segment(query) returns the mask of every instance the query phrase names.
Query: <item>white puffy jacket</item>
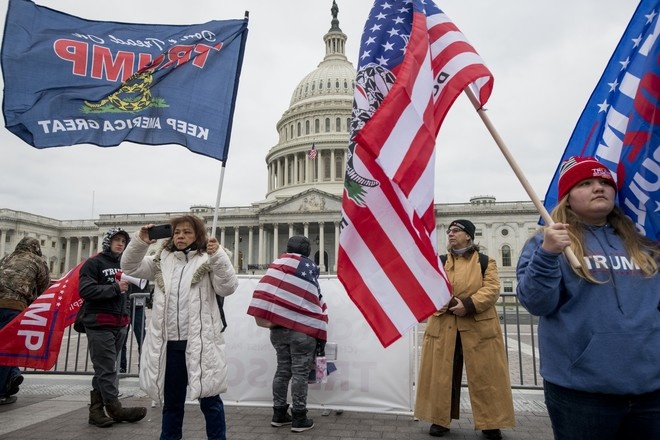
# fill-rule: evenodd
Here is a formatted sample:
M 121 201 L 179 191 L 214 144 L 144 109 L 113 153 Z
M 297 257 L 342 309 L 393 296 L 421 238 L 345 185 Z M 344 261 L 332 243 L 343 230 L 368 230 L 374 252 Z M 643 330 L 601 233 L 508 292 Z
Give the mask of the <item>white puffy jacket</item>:
M 147 325 L 140 363 L 140 387 L 154 400 L 162 403 L 164 399 L 164 383 L 167 340 L 187 340 L 186 359 L 188 374 L 188 398 L 195 399 L 212 396 L 225 392 L 227 388 L 227 371 L 224 336 L 221 332 L 222 326 L 216 295 L 223 296 L 231 295 L 237 289 L 238 281 L 229 257 L 221 247 L 214 255 L 200 254 L 194 251 L 187 254 L 179 251 L 172 252 L 164 248 L 155 255 L 144 257 L 150 245 L 143 241 L 136 232 L 122 256 L 121 267 L 126 274 L 155 282 L 151 317 Z

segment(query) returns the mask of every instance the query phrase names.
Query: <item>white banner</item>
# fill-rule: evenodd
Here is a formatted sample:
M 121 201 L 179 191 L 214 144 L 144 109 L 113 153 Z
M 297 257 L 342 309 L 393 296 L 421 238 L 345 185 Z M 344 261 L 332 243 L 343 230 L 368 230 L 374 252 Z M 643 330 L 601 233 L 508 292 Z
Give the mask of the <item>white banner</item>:
M 337 369 L 328 376 L 326 384 L 309 384 L 308 407 L 317 408 L 342 409 L 356 411 L 410 413 L 413 407 L 412 400 L 414 361 L 413 331 L 385 349 L 380 344 L 360 312 L 353 303 L 336 277 L 323 277 L 319 280 L 322 293 L 327 304 L 329 317 L 328 342 L 337 343 L 337 359 L 333 361 Z M 260 278 L 256 276 L 240 276 L 239 289 L 231 296 L 226 298 L 224 307 L 228 325 L 225 334 L 229 371 L 228 392 L 221 396 L 227 405 L 272 406 L 272 381 L 276 367 L 276 355 L 269 338 L 269 330 L 257 326 L 253 317 L 246 313 L 252 294 Z

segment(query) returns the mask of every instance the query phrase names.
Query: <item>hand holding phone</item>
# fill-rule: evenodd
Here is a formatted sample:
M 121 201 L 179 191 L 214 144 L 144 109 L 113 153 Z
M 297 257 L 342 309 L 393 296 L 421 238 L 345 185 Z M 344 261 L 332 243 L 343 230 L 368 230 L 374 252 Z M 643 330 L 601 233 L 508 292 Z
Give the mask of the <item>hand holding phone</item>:
M 172 234 L 171 224 L 163 224 L 157 225 L 152 227 L 148 229 L 148 235 L 150 240 L 156 240 L 164 238 L 171 238 Z

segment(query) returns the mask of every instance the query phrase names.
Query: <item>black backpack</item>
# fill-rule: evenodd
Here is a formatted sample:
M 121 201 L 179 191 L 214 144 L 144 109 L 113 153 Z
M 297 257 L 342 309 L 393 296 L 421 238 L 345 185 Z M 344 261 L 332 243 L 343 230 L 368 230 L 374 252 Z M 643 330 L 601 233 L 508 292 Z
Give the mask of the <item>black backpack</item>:
M 481 268 L 482 278 L 484 277 L 488 264 L 488 256 L 480 252 L 478 253 L 479 257 L 479 261 Z M 439 256 L 443 265 L 443 268 L 446 263 L 447 259 L 447 254 L 443 254 Z

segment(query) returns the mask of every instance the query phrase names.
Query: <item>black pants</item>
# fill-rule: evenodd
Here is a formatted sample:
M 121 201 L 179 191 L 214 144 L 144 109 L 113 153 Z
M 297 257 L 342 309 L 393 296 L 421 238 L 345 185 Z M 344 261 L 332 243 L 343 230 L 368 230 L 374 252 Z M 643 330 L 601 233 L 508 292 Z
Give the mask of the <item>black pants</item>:
M 89 351 L 94 370 L 94 375 L 92 381 L 92 386 L 94 390 L 99 390 L 103 398 L 104 403 L 118 399 L 117 364 L 118 356 L 126 338 L 127 332 L 127 327 L 121 327 L 91 328 L 87 327 L 86 330 Z

